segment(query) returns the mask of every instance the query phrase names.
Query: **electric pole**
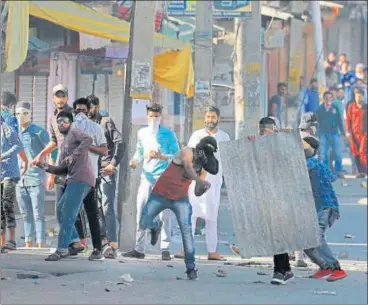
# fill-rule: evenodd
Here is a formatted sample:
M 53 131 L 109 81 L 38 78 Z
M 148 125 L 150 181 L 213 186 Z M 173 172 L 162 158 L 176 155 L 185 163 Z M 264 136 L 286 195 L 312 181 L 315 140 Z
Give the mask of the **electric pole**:
M 157 1 L 132 1 L 130 37 L 129 44 L 129 53 L 126 66 L 124 99 L 123 110 L 122 133 L 126 148 L 120 167 L 119 176 L 118 199 L 118 212 L 120 225 L 119 242 L 119 247 L 122 251 L 130 249 L 135 246 L 136 232 L 136 198 L 140 174 L 141 172 L 139 167 L 134 170 L 130 169 L 129 163 L 136 149 L 136 138 L 137 132 L 136 128 L 132 128 L 132 97 L 144 99 L 151 99 L 152 93 L 153 67 L 154 43 L 154 22 L 157 5 Z
M 203 117 L 205 108 L 213 103 L 212 98 L 212 82 L 213 60 L 213 1 L 205 0 L 207 1 L 196 1 L 196 26 L 194 35 L 195 49 L 194 69 L 195 83 L 195 92 L 193 110 L 192 114 L 193 118 L 193 129 L 198 129 L 203 127 L 204 121 Z
M 310 1 L 310 6 L 312 13 L 312 17 L 314 36 L 315 52 L 315 56 L 317 63 L 317 79 L 319 84 L 320 92 L 323 92 L 326 87 L 326 82 L 324 68 L 324 51 L 323 42 L 322 27 L 322 23 L 320 5 L 320 1 Z
M 234 99 L 235 115 L 235 138 L 238 139 L 244 136 L 244 130 L 248 133 L 256 133 L 258 124 L 261 117 L 261 86 L 262 63 L 261 42 L 261 1 L 252 1 L 252 16 L 248 18 L 236 18 L 234 23 L 235 25 L 235 42 L 234 77 L 235 95 Z M 267 84 L 262 84 L 263 87 Z

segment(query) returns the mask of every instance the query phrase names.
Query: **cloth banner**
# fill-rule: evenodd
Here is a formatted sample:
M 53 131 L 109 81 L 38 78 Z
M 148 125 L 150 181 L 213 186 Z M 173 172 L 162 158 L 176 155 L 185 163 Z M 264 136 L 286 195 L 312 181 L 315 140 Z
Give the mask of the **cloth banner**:
M 283 133 L 258 137 L 253 141 L 246 139 L 220 143 L 220 149 L 224 176 L 230 203 L 234 226 L 241 255 L 245 258 L 257 256 L 268 256 L 290 252 L 301 249 L 307 249 L 320 246 L 318 221 L 303 149 L 299 134 L 295 133 Z

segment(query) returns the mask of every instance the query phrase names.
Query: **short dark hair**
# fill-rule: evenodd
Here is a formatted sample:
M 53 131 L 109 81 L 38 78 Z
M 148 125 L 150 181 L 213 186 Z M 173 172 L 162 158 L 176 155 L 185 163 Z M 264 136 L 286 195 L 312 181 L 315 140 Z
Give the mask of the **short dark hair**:
M 268 117 L 264 117 L 259 121 L 259 125 L 276 125 L 275 119 L 274 121 L 272 118 Z
M 360 94 L 364 96 L 365 94 L 365 92 L 361 89 L 360 88 L 356 88 L 356 90 L 355 94 Z
M 91 105 L 88 99 L 83 97 L 81 98 L 76 99 L 73 103 L 73 109 L 75 110 L 78 104 L 79 105 L 85 105 L 87 108 L 89 112 L 90 108 Z
M 323 98 L 328 95 L 333 95 L 331 91 L 325 91 L 323 95 Z
M 288 87 L 288 85 L 284 82 L 279 82 L 277 85 L 277 89 L 280 89 L 282 87 Z
M 17 103 L 17 97 L 12 92 L 8 91 L 2 91 L 1 96 L 1 102 L 3 106 L 7 106 L 16 105 Z
M 146 106 L 147 112 L 147 113 L 150 112 L 157 112 L 161 114 L 162 112 L 162 105 L 161 105 L 157 103 L 150 103 Z
M 317 82 L 319 81 L 315 78 L 313 78 L 310 80 L 310 84 L 314 83 L 315 82 L 319 83 Z
M 92 94 L 88 96 L 87 95 L 87 99 L 91 105 L 98 106 L 100 105 L 100 101 L 98 97 Z
M 70 122 L 73 122 L 73 114 L 70 112 L 62 111 L 57 114 L 57 119 L 61 117 L 65 117 L 69 118 Z
M 212 105 L 210 106 L 205 110 L 205 114 L 209 112 L 213 112 L 216 113 L 217 117 L 220 117 L 220 109 L 215 106 Z

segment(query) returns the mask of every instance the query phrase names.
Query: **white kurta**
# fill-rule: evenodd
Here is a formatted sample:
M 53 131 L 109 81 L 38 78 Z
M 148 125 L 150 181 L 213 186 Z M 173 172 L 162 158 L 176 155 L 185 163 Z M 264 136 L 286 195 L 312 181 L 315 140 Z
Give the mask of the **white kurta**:
M 197 218 L 199 217 L 208 220 L 217 221 L 219 206 L 220 202 L 221 188 L 223 181 L 222 175 L 223 175 L 220 153 L 219 148 L 215 155 L 219 162 L 219 171 L 217 175 L 212 175 L 208 173 L 207 174 L 206 180 L 211 183 L 211 187 L 206 193 L 199 197 L 195 196 L 194 191 L 195 186 L 195 182 L 192 183 L 189 188 L 189 196 L 190 202 L 192 206 L 193 212 L 193 217 Z M 206 128 L 195 131 L 188 142 L 188 146 L 193 148 L 205 137 L 210 135 Z M 230 137 L 227 133 L 223 131 L 218 129 L 216 134 L 212 135 L 217 141 L 217 143 L 221 142 L 230 141 Z

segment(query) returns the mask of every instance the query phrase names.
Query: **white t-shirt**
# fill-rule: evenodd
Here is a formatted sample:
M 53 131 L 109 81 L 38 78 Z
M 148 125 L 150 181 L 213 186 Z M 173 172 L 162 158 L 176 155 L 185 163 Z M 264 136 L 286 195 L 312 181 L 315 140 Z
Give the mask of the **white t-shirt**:
M 77 128 L 81 130 L 85 133 L 92 138 L 93 142 L 92 145 L 97 146 L 101 146 L 107 143 L 104 131 L 101 125 L 98 124 L 86 118 L 86 119 L 78 121 L 73 122 L 72 126 L 73 128 Z M 98 176 L 98 165 L 99 155 L 89 151 L 89 157 L 90 157 L 94 172 L 97 178 Z

